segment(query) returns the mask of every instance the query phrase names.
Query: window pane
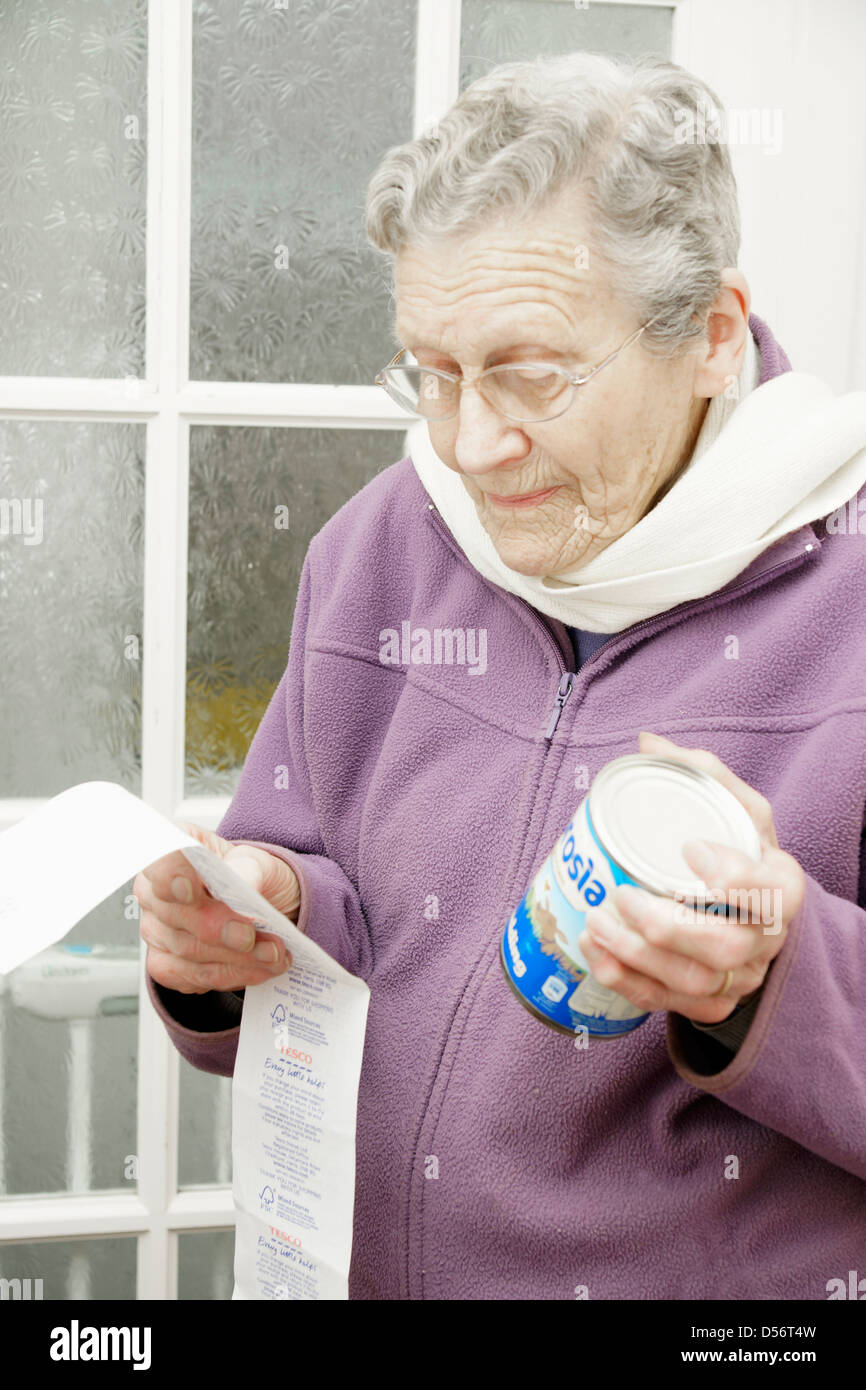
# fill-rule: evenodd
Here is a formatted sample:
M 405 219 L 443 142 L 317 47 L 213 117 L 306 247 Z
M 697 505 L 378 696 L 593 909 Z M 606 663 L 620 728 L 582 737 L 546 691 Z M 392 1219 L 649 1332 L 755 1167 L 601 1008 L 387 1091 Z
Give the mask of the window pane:
M 145 302 L 146 121 L 146 0 L 53 0 L 35 5 L 32 0 L 6 0 L 0 7 L 0 274 L 0 374 L 110 377 L 143 374 Z
M 184 1233 L 179 1236 L 178 1300 L 231 1300 L 234 1284 L 233 1274 L 235 1235 L 234 1230 Z
M 669 58 L 671 52 L 673 7 L 590 3 L 585 10 L 559 0 L 463 0 L 461 15 L 461 90 L 499 63 L 565 53 L 577 50 L 627 54 L 633 56 L 653 52 Z
M 137 1240 L 133 1237 L 124 1237 L 0 1244 L 0 1278 L 21 1281 L 9 1289 L 9 1298 L 73 1301 L 82 1300 L 136 1300 Z
M 232 1115 L 231 1079 L 200 1071 L 182 1059 L 180 1064 L 178 1185 L 182 1188 L 212 1185 L 230 1185 L 232 1181 L 231 1133 Z
M 363 232 L 363 203 L 367 181 L 385 149 L 412 137 L 416 0 L 243 0 L 196 0 L 194 42 L 190 377 L 208 379 L 370 384 L 381 363 L 379 343 L 388 340 L 390 308 L 382 267 Z
M 49 797 L 84 780 L 115 780 L 138 794 L 140 790 L 140 727 L 145 425 L 85 422 L 0 420 L 0 651 L 0 707 L 4 729 L 0 747 L 0 797 Z
M 59 945 L 44 951 L 0 980 L 0 1193 L 7 1195 L 118 1190 L 135 1192 L 137 1175 L 136 1141 L 137 1009 L 139 944 L 137 912 L 130 881 L 75 926 Z
M 384 468 L 404 456 L 403 431 L 309 428 L 200 426 L 191 431 L 186 736 L 186 796 L 232 794 L 250 742 L 286 665 L 297 588 L 309 540 L 339 507 Z

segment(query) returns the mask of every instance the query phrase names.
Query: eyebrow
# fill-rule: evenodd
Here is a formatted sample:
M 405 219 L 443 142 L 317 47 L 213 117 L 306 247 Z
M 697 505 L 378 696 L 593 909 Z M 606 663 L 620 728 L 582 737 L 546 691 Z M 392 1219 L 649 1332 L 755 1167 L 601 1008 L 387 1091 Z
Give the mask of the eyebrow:
M 524 342 L 520 341 L 491 351 L 485 360 L 485 365 L 495 365 L 497 360 L 501 360 L 514 352 L 534 352 L 540 356 L 578 358 L 583 350 L 582 343 L 567 349 L 538 342 Z M 415 354 L 418 350 L 436 353 L 453 361 L 451 354 L 434 345 L 425 343 L 404 344 L 397 334 L 396 330 L 392 330 L 392 339 L 396 347 L 403 348 Z

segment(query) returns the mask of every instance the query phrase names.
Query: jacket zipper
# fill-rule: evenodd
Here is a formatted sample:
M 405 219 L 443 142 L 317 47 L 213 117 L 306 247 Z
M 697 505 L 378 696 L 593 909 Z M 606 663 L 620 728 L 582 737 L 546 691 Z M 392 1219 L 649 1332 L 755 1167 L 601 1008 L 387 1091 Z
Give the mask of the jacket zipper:
M 545 735 L 547 742 L 551 741 L 562 713 L 563 708 L 570 695 L 577 677 L 575 672 L 565 672 L 561 679 L 555 701 L 555 707 Z
M 526 608 L 528 616 L 535 625 L 541 629 L 546 640 L 554 647 L 558 662 L 563 672 L 555 699 L 554 708 L 544 738 L 548 743 L 552 740 L 564 706 L 570 695 L 577 678 L 577 672 L 566 670 L 559 644 L 550 628 L 528 602 L 516 595 L 511 595 Z M 437 511 L 436 516 L 442 526 L 444 525 Z
M 546 640 L 554 647 L 558 662 L 563 672 L 555 699 L 554 707 L 545 735 L 546 742 L 551 741 L 565 705 L 570 695 L 577 678 L 577 672 L 566 669 L 559 644 L 550 628 L 528 602 L 516 595 L 511 596 L 525 607 L 529 618 L 543 633 Z M 440 525 L 444 525 L 437 511 L 436 515 Z
M 547 742 L 551 741 L 562 713 L 563 708 L 569 697 L 577 676 L 576 672 L 566 670 L 562 651 L 558 641 L 548 625 L 529 602 L 517 595 L 510 595 L 525 608 L 529 620 L 540 632 L 546 643 L 552 647 L 562 674 L 545 736 Z M 428 503 L 428 508 L 437 527 L 460 559 L 465 561 L 466 557 L 459 549 L 438 510 L 433 504 Z

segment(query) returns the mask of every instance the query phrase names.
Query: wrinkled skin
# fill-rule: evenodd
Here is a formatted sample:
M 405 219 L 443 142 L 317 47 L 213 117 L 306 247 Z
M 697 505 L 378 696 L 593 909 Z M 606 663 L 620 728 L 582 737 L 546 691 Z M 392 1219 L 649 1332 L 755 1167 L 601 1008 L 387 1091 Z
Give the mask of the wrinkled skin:
M 499 554 L 507 565 L 525 575 L 555 574 L 580 567 L 631 528 L 662 496 L 689 459 L 712 396 L 721 394 L 741 369 L 746 347 L 750 302 L 749 287 L 739 270 L 729 269 L 707 320 L 707 341 L 683 357 L 661 359 L 648 354 L 641 336 L 581 388 L 571 409 L 550 422 L 517 425 L 496 414 L 475 389 L 463 389 L 458 417 L 429 425 L 431 443 L 442 461 L 460 475 Z M 396 336 L 424 364 L 467 376 L 495 362 L 536 359 L 555 362 L 583 375 L 601 362 L 642 325 L 632 309 L 615 298 L 577 196 L 569 192 L 530 219 L 493 221 L 483 234 L 450 240 L 433 250 L 405 247 L 395 260 Z M 555 485 L 558 491 L 534 506 L 514 510 L 497 504 L 490 494 L 528 494 Z

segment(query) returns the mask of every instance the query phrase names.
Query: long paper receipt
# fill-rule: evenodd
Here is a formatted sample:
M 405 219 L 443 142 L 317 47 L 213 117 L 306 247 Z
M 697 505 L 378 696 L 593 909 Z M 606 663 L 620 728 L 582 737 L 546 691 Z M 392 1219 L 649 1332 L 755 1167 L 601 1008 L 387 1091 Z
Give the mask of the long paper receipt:
M 124 788 L 110 782 L 89 782 L 64 791 L 0 835 L 0 974 L 5 974 L 63 938 L 79 920 L 144 867 L 172 851 L 181 850 L 215 897 L 286 941 L 292 957 L 291 969 L 273 980 L 246 989 L 233 1082 L 233 1195 L 237 1214 L 233 1299 L 347 1299 L 354 1196 L 357 1097 L 369 999 L 368 985 L 345 970 L 213 853 Z

